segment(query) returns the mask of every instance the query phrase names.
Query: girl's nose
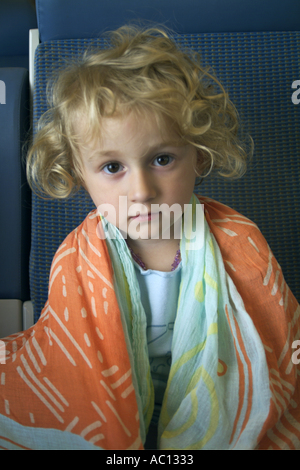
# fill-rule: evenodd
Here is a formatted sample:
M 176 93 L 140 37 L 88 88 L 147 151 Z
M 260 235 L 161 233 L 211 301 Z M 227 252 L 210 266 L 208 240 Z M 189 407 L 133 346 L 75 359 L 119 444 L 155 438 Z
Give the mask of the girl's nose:
M 128 196 L 131 202 L 146 202 L 156 197 L 156 193 L 155 183 L 153 180 L 153 176 L 149 174 L 146 170 L 140 169 L 131 174 L 129 181 Z

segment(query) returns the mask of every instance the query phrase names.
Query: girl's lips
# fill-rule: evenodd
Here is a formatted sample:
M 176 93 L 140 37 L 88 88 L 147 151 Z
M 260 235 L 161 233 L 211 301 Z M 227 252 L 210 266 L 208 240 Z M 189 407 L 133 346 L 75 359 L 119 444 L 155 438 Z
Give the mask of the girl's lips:
M 151 213 L 136 215 L 138 216 L 132 216 L 131 219 L 136 220 L 142 222 L 156 220 L 158 218 L 159 214 L 160 213 L 153 213 L 149 212 Z

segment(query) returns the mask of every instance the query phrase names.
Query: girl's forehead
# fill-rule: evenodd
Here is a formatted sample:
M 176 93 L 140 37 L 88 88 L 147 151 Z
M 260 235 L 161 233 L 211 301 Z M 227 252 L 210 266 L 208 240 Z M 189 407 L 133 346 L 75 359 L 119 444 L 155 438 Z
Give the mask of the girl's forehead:
M 131 141 L 137 143 L 141 140 L 147 141 L 154 140 L 176 144 L 180 144 L 181 140 L 175 129 L 174 123 L 166 117 L 157 116 L 152 112 L 139 113 L 132 111 L 125 113 L 117 113 L 113 116 L 103 117 L 96 122 L 93 127 L 84 113 L 78 115 L 74 121 L 73 125 L 75 134 L 78 136 L 79 145 L 88 145 L 89 147 L 106 145 L 110 143 L 115 143 L 120 142 L 125 144 Z

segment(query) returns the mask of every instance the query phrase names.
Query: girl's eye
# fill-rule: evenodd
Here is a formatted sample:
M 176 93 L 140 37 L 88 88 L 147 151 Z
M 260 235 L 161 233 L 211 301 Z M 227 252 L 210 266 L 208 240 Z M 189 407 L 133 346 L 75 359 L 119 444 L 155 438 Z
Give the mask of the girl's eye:
M 112 162 L 110 163 L 109 163 L 103 167 L 103 171 L 108 174 L 115 174 L 119 172 L 121 168 L 122 168 L 120 164 L 116 162 Z
M 173 161 L 173 158 L 169 155 L 165 154 L 163 155 L 159 155 L 161 156 L 156 157 L 155 161 L 157 162 L 158 166 L 165 166 L 169 164 Z

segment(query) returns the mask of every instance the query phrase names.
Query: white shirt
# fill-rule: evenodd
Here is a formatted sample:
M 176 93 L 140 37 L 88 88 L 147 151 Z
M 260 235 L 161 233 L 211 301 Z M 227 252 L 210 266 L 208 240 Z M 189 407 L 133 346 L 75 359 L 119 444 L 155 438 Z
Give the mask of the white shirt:
M 177 266 L 175 270 L 170 272 L 162 272 L 149 269 L 145 271 L 134 261 L 138 281 L 141 293 L 141 301 L 145 311 L 147 319 L 147 339 L 149 356 L 151 373 L 155 392 L 155 412 L 152 420 L 157 423 L 169 374 L 171 363 L 171 351 L 173 335 L 173 329 L 176 316 L 181 278 L 181 263 Z

